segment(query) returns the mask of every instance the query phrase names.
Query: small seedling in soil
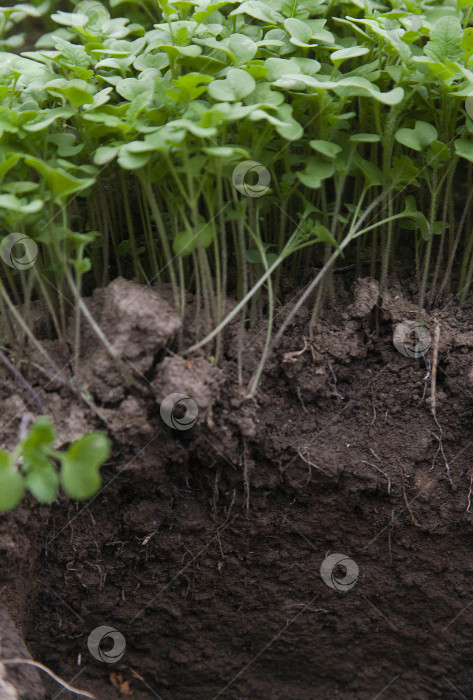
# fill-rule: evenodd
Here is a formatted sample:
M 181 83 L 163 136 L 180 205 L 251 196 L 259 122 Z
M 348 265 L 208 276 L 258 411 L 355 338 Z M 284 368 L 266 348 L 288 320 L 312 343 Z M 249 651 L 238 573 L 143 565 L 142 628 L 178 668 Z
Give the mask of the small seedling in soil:
M 39 417 L 31 427 L 25 438 L 21 440 L 12 453 L 0 449 L 0 511 L 8 511 L 17 506 L 23 498 L 25 490 L 29 490 L 40 503 L 47 504 L 53 502 L 57 496 L 59 484 L 70 498 L 80 500 L 88 499 L 97 492 L 101 484 L 100 467 L 110 456 L 110 440 L 104 435 L 97 432 L 87 433 L 71 444 L 65 453 L 52 448 L 56 435 L 52 421 L 46 417 Z M 53 460 L 59 461 L 62 465 L 59 471 L 55 468 Z

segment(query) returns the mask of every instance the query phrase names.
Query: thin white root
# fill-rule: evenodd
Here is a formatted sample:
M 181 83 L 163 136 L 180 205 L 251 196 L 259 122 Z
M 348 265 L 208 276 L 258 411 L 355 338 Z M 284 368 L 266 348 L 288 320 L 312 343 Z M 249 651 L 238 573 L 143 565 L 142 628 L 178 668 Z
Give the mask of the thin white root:
M 87 697 L 93 700 L 97 700 L 95 696 L 89 692 L 78 689 L 72 686 L 55 674 L 52 670 L 40 663 L 32 660 L 19 658 L 13 658 L 11 659 L 0 659 L 0 662 L 6 665 L 13 665 L 24 664 L 36 667 L 42 670 L 50 676 L 67 690 L 81 696 Z
M 391 481 L 388 475 L 381 469 L 376 465 L 372 463 L 368 462 L 364 460 L 361 460 L 361 462 L 370 466 L 374 468 L 383 475 L 384 475 L 387 480 L 388 484 L 387 489 L 388 495 L 390 494 L 391 486 Z
M 440 328 L 440 323 L 436 320 L 435 325 L 433 347 L 432 365 L 431 380 L 431 411 L 434 418 L 436 421 L 436 380 L 437 372 L 438 354 L 440 334 L 441 326 Z

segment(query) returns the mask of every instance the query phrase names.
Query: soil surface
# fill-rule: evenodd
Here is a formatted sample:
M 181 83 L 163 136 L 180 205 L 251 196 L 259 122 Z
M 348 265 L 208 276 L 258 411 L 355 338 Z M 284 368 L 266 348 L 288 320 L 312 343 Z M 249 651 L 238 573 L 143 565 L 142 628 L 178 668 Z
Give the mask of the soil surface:
M 175 316 L 168 287 L 147 288 L 119 279 L 89 298 L 88 306 L 135 385 L 121 375 L 113 360 L 84 325 L 79 363 L 83 401 L 56 378 L 49 378 L 17 350 L 9 355 L 39 394 L 44 414 L 54 417 L 60 448 L 93 428 L 106 431 L 113 441 L 112 457 L 102 470 L 103 488 L 91 501 L 75 503 L 62 496 L 49 507 L 28 498 L 14 511 L 0 516 L 0 698 L 78 698 L 36 666 L 7 662 L 21 657 L 44 665 L 67 683 L 100 699 L 227 700 L 399 699 L 473 698 L 473 516 L 472 509 L 473 393 L 473 307 L 448 304 L 419 318 L 410 291 L 393 280 L 380 301 L 375 280 L 358 280 L 350 291 L 338 286 L 336 304 L 323 314 L 310 339 L 307 332 L 310 309 L 302 309 L 268 362 L 257 394 L 248 401 L 238 383 L 236 352 L 237 325 L 227 327 L 218 368 L 205 348 L 191 357 L 174 355 L 176 333 L 189 346 L 194 340 L 192 326 Z M 33 397 L 2 368 L 0 376 L 1 446 L 13 449 L 24 414 L 41 415 Z M 411 322 L 421 323 L 433 344 L 417 357 L 406 340 L 404 355 L 393 343 L 393 332 Z M 188 395 L 199 407 L 196 423 L 182 431 L 179 412 L 162 417 L 163 400 L 172 393 Z M 243 360 L 245 388 L 256 368 L 265 340 L 265 324 L 246 332 Z M 61 369 L 66 365 L 69 350 L 46 338 L 41 344 Z M 89 651 L 91 632 L 102 625 L 117 630 L 96 646 L 96 656 Z M 278 308 L 277 325 L 290 310 L 291 301 Z M 436 376 L 435 406 L 431 394 L 432 371 Z M 35 354 L 36 365 L 48 364 Z

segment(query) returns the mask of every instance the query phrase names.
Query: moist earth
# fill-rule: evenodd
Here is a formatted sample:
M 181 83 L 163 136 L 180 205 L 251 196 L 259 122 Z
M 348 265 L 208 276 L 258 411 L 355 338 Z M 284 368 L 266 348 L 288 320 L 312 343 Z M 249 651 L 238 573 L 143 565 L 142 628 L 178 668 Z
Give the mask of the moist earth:
M 419 317 L 411 290 L 392 278 L 382 297 L 375 279 L 358 279 L 350 290 L 338 286 L 336 303 L 325 310 L 310 335 L 308 329 L 309 309 L 303 307 L 269 359 L 258 390 L 251 400 L 244 395 L 265 344 L 265 323 L 245 332 L 242 387 L 237 383 L 237 323 L 226 328 L 218 368 L 208 348 L 183 357 L 176 354 L 178 336 L 186 347 L 195 341 L 192 324 L 174 314 L 171 290 L 163 285 L 148 289 L 120 278 L 85 301 L 111 346 L 107 352 L 84 322 L 79 366 L 80 390 L 72 393 L 49 367 L 50 379 L 17 350 L 9 355 L 41 398 L 43 413 L 54 418 L 60 448 L 91 429 L 108 432 L 113 445 L 111 458 L 102 469 L 103 489 L 88 502 L 73 503 L 62 495 L 49 507 L 28 498 L 12 512 L 0 515 L 0 698 L 78 698 L 36 666 L 10 662 L 22 658 L 45 666 L 73 687 L 102 700 L 128 698 L 175 700 L 226 698 L 230 700 L 413 699 L 473 697 L 473 573 L 472 544 L 473 306 L 450 302 Z M 40 415 L 32 396 L 1 368 L 1 447 L 13 449 L 24 414 Z M 169 426 L 159 412 L 166 396 L 184 393 L 198 405 L 197 423 L 184 431 Z M 124 656 L 110 660 L 111 637 L 101 645 L 106 661 L 94 658 L 88 648 L 88 635 L 98 626 L 114 627 L 127 641 Z M 433 343 L 417 356 L 408 340 L 399 352 L 392 339 L 398 325 L 419 324 Z M 41 344 L 59 368 L 64 367 L 68 350 L 56 340 L 44 339 Z M 277 325 L 295 303 L 287 299 L 277 313 Z M 340 554 L 340 564 L 326 573 L 331 554 Z M 432 372 L 436 375 L 435 403 L 432 399 Z

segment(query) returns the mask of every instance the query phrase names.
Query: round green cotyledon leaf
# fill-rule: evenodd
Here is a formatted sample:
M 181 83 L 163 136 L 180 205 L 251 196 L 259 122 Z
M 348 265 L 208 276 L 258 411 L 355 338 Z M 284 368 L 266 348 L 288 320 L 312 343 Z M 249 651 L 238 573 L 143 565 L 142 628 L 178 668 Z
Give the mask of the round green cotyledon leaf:
M 334 158 L 342 149 L 341 145 L 324 140 L 316 139 L 309 141 L 310 145 L 313 149 L 326 156 L 330 158 Z
M 209 223 L 202 225 L 198 233 L 192 230 L 186 230 L 181 232 L 174 238 L 172 246 L 175 254 L 182 257 L 189 255 L 199 246 L 206 249 L 211 243 L 214 236 L 214 232 L 211 225 Z
M 108 458 L 110 454 L 110 440 L 102 434 L 94 432 L 85 435 L 71 445 L 63 457 L 61 457 L 62 465 L 60 473 L 60 481 L 64 490 L 69 497 L 78 500 L 83 500 L 89 498 L 97 492 L 101 484 L 101 477 L 99 473 L 99 468 Z
M 46 417 L 38 417 L 35 421 L 30 430 L 27 437 L 23 443 L 23 453 L 32 448 L 39 448 L 43 446 L 52 445 L 56 437 L 54 427 L 51 420 Z
M 334 51 L 330 56 L 331 60 L 337 68 L 343 62 L 351 58 L 355 58 L 364 55 L 369 52 L 368 47 L 358 46 L 351 47 Z
M 232 102 L 240 100 L 251 93 L 255 89 L 256 83 L 252 76 L 242 69 L 234 68 L 236 69 L 229 69 L 225 79 L 212 82 L 208 87 L 207 91 L 211 98 L 220 101 L 225 101 Z
M 459 138 L 454 143 L 455 151 L 457 155 L 473 163 L 473 141 L 466 138 Z
M 56 498 L 59 478 L 57 472 L 50 463 L 39 468 L 33 469 L 25 476 L 25 484 L 28 489 L 40 503 L 47 504 L 53 502 Z
M 381 136 L 377 134 L 367 133 L 360 133 L 358 134 L 354 134 L 350 135 L 349 140 L 356 143 L 373 143 L 381 141 Z
M 323 180 L 332 176 L 334 172 L 334 167 L 332 163 L 328 163 L 317 157 L 310 156 L 306 160 L 306 166 L 304 171 L 300 171 L 296 173 L 299 180 L 307 187 L 315 189 L 321 187 Z
M 467 97 L 465 101 L 465 109 L 470 119 L 473 119 L 473 97 Z
M 11 457 L 8 452 L 0 449 L 0 511 L 7 511 L 13 509 L 21 501 L 24 491 L 24 479 L 12 462 Z
M 395 135 L 395 139 L 404 146 L 420 151 L 430 145 L 433 141 L 437 139 L 438 133 L 434 126 L 424 121 L 416 121 L 415 127 L 414 129 L 406 128 L 402 128 L 397 131 Z

